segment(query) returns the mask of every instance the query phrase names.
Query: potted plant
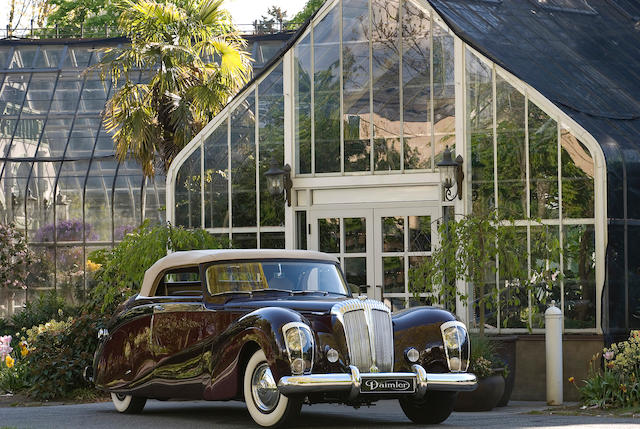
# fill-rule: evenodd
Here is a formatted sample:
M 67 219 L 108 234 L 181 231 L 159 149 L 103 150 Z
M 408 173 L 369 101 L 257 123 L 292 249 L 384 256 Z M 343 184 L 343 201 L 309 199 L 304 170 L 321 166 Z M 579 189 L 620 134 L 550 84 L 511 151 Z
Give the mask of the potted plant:
M 455 313 L 457 300 L 466 310 L 470 307 L 469 324 L 471 329 L 477 329 L 478 335 L 475 341 L 484 341 L 488 315 L 494 316 L 499 306 L 516 308 L 533 296 L 541 305 L 551 296 L 554 284 L 560 280 L 557 267 L 548 261 L 559 260 L 559 244 L 557 238 L 550 234 L 546 226 L 535 220 L 528 221 L 537 228 L 535 236 L 531 233 L 531 247 L 536 255 L 529 255 L 526 243 L 522 245 L 521 235 L 524 229 L 512 220 L 502 218 L 494 210 L 440 220 L 439 224 L 440 246 L 434 249 L 430 258 L 426 258 L 409 272 L 410 288 L 415 295 L 428 294 L 433 304 L 442 306 Z M 491 362 L 492 357 L 479 352 L 477 356 Z M 476 362 L 476 371 L 482 371 L 483 360 Z M 496 282 L 497 266 L 499 260 L 500 282 Z M 459 281 L 463 281 L 469 287 L 459 288 Z M 505 406 L 509 398 L 502 398 L 501 403 Z M 531 256 L 532 262 L 530 268 L 527 263 Z M 514 377 L 512 373 L 509 382 L 513 383 Z M 502 314 L 505 320 L 510 315 Z M 506 391 L 511 392 L 512 384 Z M 474 339 L 471 343 L 474 350 Z M 491 337 L 497 340 L 501 337 Z

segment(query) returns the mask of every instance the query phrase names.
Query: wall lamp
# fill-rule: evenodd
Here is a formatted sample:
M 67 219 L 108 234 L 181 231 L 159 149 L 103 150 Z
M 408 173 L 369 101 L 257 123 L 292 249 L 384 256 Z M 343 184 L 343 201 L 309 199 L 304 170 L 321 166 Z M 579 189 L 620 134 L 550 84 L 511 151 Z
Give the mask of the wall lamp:
M 286 163 L 283 168 L 279 167 L 279 164 L 275 159 L 271 161 L 270 167 L 264 174 L 266 180 L 266 184 L 269 194 L 275 197 L 281 195 L 284 190 L 287 206 L 291 207 L 291 190 L 292 186 L 291 173 L 291 167 Z
M 453 201 L 457 196 L 459 200 L 462 200 L 462 185 L 464 178 L 463 167 L 462 169 L 463 159 L 461 155 L 458 155 L 454 161 L 452 158 L 452 152 L 447 145 L 443 153 L 443 159 L 436 164 L 440 172 L 440 178 L 443 189 L 443 201 Z M 455 182 L 456 190 L 455 194 L 451 191 Z

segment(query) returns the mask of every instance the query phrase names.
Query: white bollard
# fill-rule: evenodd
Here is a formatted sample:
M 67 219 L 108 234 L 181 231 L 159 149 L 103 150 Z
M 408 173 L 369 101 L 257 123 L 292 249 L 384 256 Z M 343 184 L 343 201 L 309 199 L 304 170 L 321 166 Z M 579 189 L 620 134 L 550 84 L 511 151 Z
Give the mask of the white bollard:
M 551 305 L 545 312 L 545 334 L 546 356 L 546 396 L 548 405 L 561 405 L 563 402 L 563 368 L 562 345 L 562 322 L 563 316 L 561 310 L 555 306 L 555 301 L 551 301 Z

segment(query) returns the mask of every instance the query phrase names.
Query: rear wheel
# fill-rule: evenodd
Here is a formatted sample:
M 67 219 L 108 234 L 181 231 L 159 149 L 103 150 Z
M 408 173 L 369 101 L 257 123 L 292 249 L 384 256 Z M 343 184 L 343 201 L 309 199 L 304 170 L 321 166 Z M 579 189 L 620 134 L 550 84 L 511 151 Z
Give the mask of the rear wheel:
M 112 401 L 117 411 L 121 413 L 130 414 L 136 414 L 141 413 L 146 403 L 147 398 L 134 396 L 120 393 L 111 393 Z
M 299 399 L 289 398 L 281 394 L 278 389 L 263 351 L 258 349 L 250 359 L 247 365 L 244 376 L 244 397 L 247 408 L 251 416 L 256 423 L 264 427 L 279 427 L 285 425 L 298 416 L 301 408 L 301 402 Z
M 400 399 L 400 404 L 403 411 L 407 417 L 415 423 L 424 424 L 437 424 L 442 422 L 447 419 L 452 412 L 455 402 L 457 396 L 457 392 L 432 391 L 428 391 L 423 399 L 417 400 L 412 398 Z

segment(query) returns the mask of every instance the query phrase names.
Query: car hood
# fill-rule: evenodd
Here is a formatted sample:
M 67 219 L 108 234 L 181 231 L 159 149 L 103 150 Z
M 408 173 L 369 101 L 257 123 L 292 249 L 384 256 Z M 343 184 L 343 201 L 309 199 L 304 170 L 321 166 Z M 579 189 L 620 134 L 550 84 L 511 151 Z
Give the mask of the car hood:
M 225 307 L 228 309 L 236 308 L 241 309 L 254 309 L 268 307 L 280 307 L 287 308 L 302 313 L 319 313 L 328 314 L 333 306 L 337 303 L 352 298 L 344 296 L 318 296 L 308 295 L 292 296 L 288 295 L 276 296 L 270 296 L 260 297 L 254 296 L 251 298 L 235 298 L 226 302 Z

